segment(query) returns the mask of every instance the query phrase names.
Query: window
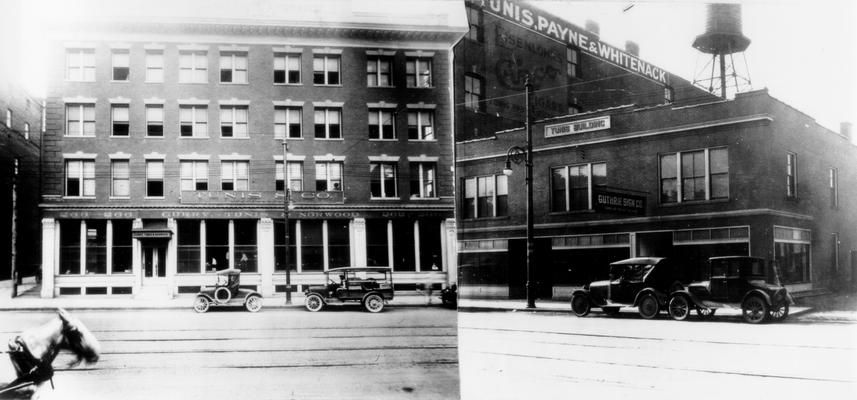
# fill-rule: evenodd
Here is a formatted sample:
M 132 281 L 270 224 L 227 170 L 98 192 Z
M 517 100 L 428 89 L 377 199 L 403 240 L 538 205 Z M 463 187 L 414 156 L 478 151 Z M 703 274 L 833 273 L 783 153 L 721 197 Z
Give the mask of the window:
M 320 162 L 315 164 L 316 170 L 316 191 L 342 191 L 342 163 L 338 162 Z
M 372 87 L 388 87 L 392 86 L 392 58 L 388 57 L 374 56 L 367 57 L 367 86 Z
M 147 136 L 156 137 L 162 137 L 164 133 L 163 129 L 164 115 L 164 110 L 163 105 L 146 105 L 146 112 Z
M 729 198 L 728 155 L 728 148 L 716 148 L 662 155 L 660 159 L 661 203 L 667 203 L 721 199 Z
M 59 258 L 59 262 L 60 274 L 67 275 L 80 274 L 81 240 L 82 220 L 59 220 L 60 251 Z
M 830 195 L 831 203 L 830 201 L 831 208 L 839 208 L 838 191 L 838 169 L 832 167 L 829 171 L 829 183 Z
M 146 161 L 146 197 L 164 197 L 164 162 L 160 159 L 155 161 Z
M 313 58 L 313 82 L 317 85 L 340 85 L 340 56 L 318 56 L 318 55 Z
M 229 269 L 229 220 L 213 219 L 205 221 L 205 270 L 210 271 Z
M 180 106 L 180 131 L 181 137 L 207 137 L 207 106 Z
M 301 138 L 302 136 L 301 124 L 302 114 L 302 107 L 275 107 L 274 124 L 274 133 L 276 139 L 283 139 L 287 133 L 289 138 Z
M 581 112 L 581 108 L 579 105 L 573 104 L 568 106 L 568 110 L 567 111 L 568 115 L 573 115 L 577 114 Z
M 201 263 L 200 265 L 201 251 L 201 229 L 199 220 L 177 219 L 177 273 L 200 273 Z
M 274 84 L 300 84 L 301 80 L 300 72 L 301 60 L 300 54 L 274 54 Z
M 292 191 L 303 191 L 303 171 L 301 162 L 288 162 L 288 171 L 289 189 Z M 276 191 L 283 191 L 285 183 L 284 184 L 283 162 L 276 162 L 276 173 L 275 171 L 276 187 Z
M 111 163 L 111 178 L 112 182 L 111 187 L 111 197 L 130 197 L 130 173 L 129 160 L 113 160 Z
M 179 83 L 208 83 L 208 74 L 207 70 L 208 66 L 207 53 L 206 51 L 181 51 L 179 54 Z
M 368 115 L 369 139 L 394 139 L 396 138 L 394 126 L 394 112 L 390 109 L 370 109 Z
M 30 124 L 26 122 L 24 124 L 24 137 L 25 139 L 29 139 L 30 128 Z
M 469 28 L 467 38 L 479 42 L 483 42 L 483 15 L 481 10 L 477 8 L 468 5 L 467 9 Z
M 94 49 L 67 49 L 66 53 L 67 73 L 66 79 L 70 81 L 84 81 L 91 82 L 95 81 L 95 53 Z
M 409 140 L 435 140 L 435 137 L 433 127 L 433 111 L 427 110 L 423 111 L 408 111 L 408 134 Z
M 243 52 L 226 52 L 220 54 L 220 83 L 248 83 L 248 78 L 247 53 Z
M 804 283 L 810 281 L 811 239 L 811 232 L 807 230 L 794 228 L 774 226 L 774 246 L 775 260 L 779 269 L 781 283 L 786 284 Z
M 286 271 L 285 254 L 285 225 L 281 219 L 274 219 L 274 238 L 275 264 L 274 268 L 275 272 Z M 288 265 L 290 270 L 297 271 L 297 257 L 298 249 L 296 245 L 297 241 L 297 221 L 294 219 L 289 219 L 289 258 Z
M 587 164 L 557 167 L 551 169 L 551 211 L 556 212 L 580 210 L 588 210 L 593 208 L 592 199 L 593 187 L 606 186 L 606 163 Z
M 233 253 L 235 262 L 234 267 L 239 269 L 243 272 L 248 272 L 253 273 L 258 271 L 257 263 L 257 220 L 233 220 L 233 231 L 234 242 Z
M 787 187 L 787 197 L 792 198 L 797 198 L 797 176 L 796 157 L 796 153 L 787 153 L 787 172 L 786 170 L 787 177 L 786 181 Z
M 67 160 L 65 164 L 66 169 L 65 176 L 65 196 L 70 197 L 95 197 L 95 162 L 92 160 Z
M 107 237 L 106 220 L 85 220 L 85 274 L 106 274 L 107 268 Z
M 367 246 L 366 250 L 367 262 L 367 266 L 390 266 L 388 244 L 388 220 L 376 219 L 366 218 L 366 240 Z
M 370 163 L 370 186 L 371 196 L 374 198 L 393 198 L 397 197 L 397 184 L 396 179 L 397 165 L 394 163 Z
M 163 51 L 159 50 L 150 50 L 146 52 L 145 64 L 146 62 L 146 72 L 145 81 L 151 83 L 160 83 L 164 81 L 164 66 Z
M 567 76 L 571 78 L 579 78 L 581 74 L 580 65 L 580 50 L 575 47 L 567 47 L 567 60 Z
M 208 191 L 208 176 L 209 174 L 207 161 L 180 161 L 181 187 L 181 191 Z
M 672 87 L 666 86 L 664 88 L 664 100 L 666 103 L 670 103 L 674 102 L 674 90 Z
M 465 189 L 464 194 L 465 198 L 463 214 L 465 219 L 492 217 L 508 215 L 508 197 L 507 178 L 504 174 L 503 175 L 489 176 L 469 178 L 465 178 Z
M 111 105 L 112 129 L 112 136 L 129 136 L 129 106 L 125 103 L 120 105 Z
M 226 191 L 244 191 L 249 190 L 249 161 L 222 161 L 221 166 L 221 190 Z
M 112 80 L 117 81 L 128 81 L 130 72 L 129 61 L 129 50 L 113 50 L 111 55 L 112 57 Z
M 465 77 L 465 108 L 474 111 L 483 111 L 483 82 L 482 78 L 476 75 L 466 74 Z
M 322 139 L 338 139 L 342 138 L 341 133 L 341 109 L 337 108 L 316 108 L 314 113 L 315 131 L 315 138 Z
M 433 198 L 437 197 L 435 185 L 436 177 L 436 164 L 428 162 L 414 162 L 416 163 L 411 163 L 410 168 L 412 178 L 410 185 L 410 194 L 411 198 Z
M 302 264 L 301 267 L 302 271 L 320 271 L 324 270 L 325 259 L 324 256 L 324 221 L 320 220 L 302 220 L 300 232 L 301 238 L 301 245 L 300 247 Z
M 328 266 L 331 268 L 350 265 L 350 241 L 349 220 L 327 220 L 326 226 L 327 230 L 327 241 L 326 246 L 328 250 Z
M 416 259 L 414 231 L 415 231 L 414 220 L 408 219 L 394 219 L 392 222 L 392 247 L 393 259 L 392 266 L 395 271 L 416 271 Z
M 221 136 L 225 138 L 229 137 L 240 138 L 248 138 L 248 107 L 244 106 L 229 106 L 227 107 L 221 107 Z
M 112 255 L 111 260 L 111 273 L 116 274 L 126 273 L 130 274 L 132 270 L 133 249 L 132 242 L 132 220 L 111 220 L 112 230 L 112 247 L 110 250 Z
M 425 88 L 432 87 L 432 60 L 429 58 L 409 58 L 406 62 L 406 79 L 407 87 L 412 87 Z
M 831 241 L 832 239 L 831 248 L 832 253 L 831 258 L 832 270 L 839 273 L 840 267 L 840 250 L 841 242 L 838 233 L 831 233 Z
M 95 137 L 95 104 L 68 104 L 66 107 L 66 136 L 87 137 Z
M 6 117 L 4 122 L 6 127 L 8 128 L 12 128 L 12 117 L 13 113 L 11 109 L 7 109 L 6 112 Z

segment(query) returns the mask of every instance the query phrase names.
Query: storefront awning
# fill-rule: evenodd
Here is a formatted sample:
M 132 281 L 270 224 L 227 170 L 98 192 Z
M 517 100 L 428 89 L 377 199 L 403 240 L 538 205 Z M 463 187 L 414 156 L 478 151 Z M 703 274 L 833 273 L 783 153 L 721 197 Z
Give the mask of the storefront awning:
M 172 234 L 170 230 L 165 228 L 161 229 L 148 229 L 145 228 L 141 229 L 132 229 L 132 238 L 141 239 L 170 239 Z

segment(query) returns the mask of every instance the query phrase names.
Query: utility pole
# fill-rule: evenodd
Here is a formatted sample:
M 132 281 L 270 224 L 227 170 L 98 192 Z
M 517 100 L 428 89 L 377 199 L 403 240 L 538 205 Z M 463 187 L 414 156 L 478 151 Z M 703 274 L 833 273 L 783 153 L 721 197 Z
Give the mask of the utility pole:
M 526 270 L 527 277 L 526 288 L 527 303 L 526 308 L 536 308 L 535 301 L 536 296 L 533 278 L 534 244 L 533 231 L 534 227 L 533 196 L 533 165 L 532 142 L 531 107 L 532 84 L 528 75 L 525 82 L 525 97 L 526 119 L 525 123 L 526 133 L 526 182 L 527 188 L 526 215 L 526 239 L 527 243 Z
M 286 304 L 291 306 L 291 278 L 289 261 L 290 255 L 289 243 L 290 239 L 289 213 L 290 199 L 290 185 L 288 173 L 288 144 L 285 136 L 283 139 L 283 167 L 284 189 L 284 203 L 283 207 L 284 219 L 284 262 L 286 269 Z
M 11 297 L 13 298 L 17 297 L 18 273 L 16 265 L 17 227 L 17 192 L 16 188 L 18 172 L 18 158 L 15 158 L 12 164 L 11 189 L 11 203 L 12 207 L 11 224 L 11 282 L 12 286 Z

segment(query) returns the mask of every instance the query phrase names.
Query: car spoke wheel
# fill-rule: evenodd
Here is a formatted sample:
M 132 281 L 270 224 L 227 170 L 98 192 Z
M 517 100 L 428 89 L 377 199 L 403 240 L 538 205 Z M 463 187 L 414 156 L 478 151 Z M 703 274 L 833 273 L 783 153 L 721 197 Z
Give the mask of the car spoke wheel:
M 575 315 L 579 317 L 583 317 L 589 314 L 591 307 L 589 300 L 587 296 L 583 294 L 573 294 L 571 301 L 571 308 Z
M 708 319 L 713 317 L 717 309 L 713 308 L 697 307 L 696 309 L 697 315 L 701 318 L 703 318 Z
M 324 304 L 322 299 L 319 295 L 315 294 L 309 294 L 305 299 L 305 306 L 308 311 L 315 312 L 319 311 L 323 308 Z
M 787 301 L 783 301 L 769 310 L 769 317 L 774 321 L 780 321 L 784 320 L 788 317 L 789 313 L 789 305 Z
M 364 300 L 364 308 L 368 311 L 374 313 L 380 312 L 383 309 L 384 305 L 383 299 L 379 295 L 375 294 L 369 294 Z
M 766 319 L 768 312 L 768 306 L 762 298 L 754 294 L 745 300 L 742 306 L 742 313 L 743 317 L 746 322 L 755 324 L 763 321 Z
M 673 319 L 681 321 L 686 319 L 690 313 L 690 303 L 687 297 L 683 295 L 674 295 L 670 300 L 668 304 L 668 311 L 670 315 Z
M 639 303 L 639 313 L 643 318 L 650 319 L 656 317 L 660 309 L 657 298 L 651 294 L 645 294 Z
M 614 316 L 618 314 L 620 310 L 620 307 L 602 307 L 602 311 L 607 315 L 610 316 Z
M 262 299 L 258 296 L 252 295 L 246 300 L 245 305 L 246 310 L 250 312 L 258 312 L 262 307 Z
M 198 296 L 195 300 L 193 306 L 194 311 L 198 313 L 204 313 L 208 311 L 210 307 L 210 303 L 209 303 L 208 299 L 202 296 Z

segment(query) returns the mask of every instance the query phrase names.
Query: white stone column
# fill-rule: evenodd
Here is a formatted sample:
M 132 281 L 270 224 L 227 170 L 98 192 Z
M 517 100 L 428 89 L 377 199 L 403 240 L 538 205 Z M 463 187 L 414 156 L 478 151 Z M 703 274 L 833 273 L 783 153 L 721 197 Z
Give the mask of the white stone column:
M 323 268 L 325 271 L 329 270 L 329 248 L 328 225 L 328 220 L 323 220 L 322 223 L 323 259 Z
M 59 232 L 59 225 L 57 221 L 52 218 L 44 218 L 42 221 L 42 277 L 40 297 L 44 298 L 53 298 L 55 294 L 54 284 L 56 275 L 58 271 L 59 248 L 58 244 Z
M 206 245 L 207 241 L 206 236 L 206 220 L 200 220 L 200 271 L 205 274 L 207 271 L 206 267 L 207 261 Z
M 111 276 L 113 268 L 113 231 L 112 220 L 107 220 L 106 223 L 106 274 Z
M 351 243 L 353 258 L 353 266 L 364 267 L 367 265 L 367 243 L 366 220 L 363 218 L 356 218 L 351 221 L 352 231 L 353 229 Z
M 274 270 L 275 260 L 274 248 L 275 244 L 275 233 L 273 220 L 270 218 L 261 218 L 257 224 L 257 268 L 261 278 L 261 294 L 266 297 L 274 294 L 273 274 Z
M 134 277 L 134 284 L 133 293 L 136 295 L 141 289 L 143 279 L 142 252 L 142 248 L 140 239 L 132 239 L 132 270 Z M 142 229 L 143 225 L 142 219 L 136 218 L 132 224 L 132 230 Z
M 80 241 L 79 243 L 80 247 L 80 253 L 79 257 L 80 273 L 82 275 L 87 275 L 86 255 L 87 257 L 87 236 L 85 220 L 80 220 L 80 237 L 79 235 Z
M 415 220 L 413 227 L 414 246 L 415 262 L 415 271 L 420 273 L 421 269 L 421 252 L 420 241 L 419 220 Z M 430 270 L 430 266 L 426 266 L 429 268 Z
M 458 273 L 458 262 L 456 230 L 455 218 L 449 218 L 444 221 L 442 228 L 443 236 L 442 240 L 443 262 L 442 270 L 447 271 L 447 281 L 449 284 L 456 283 L 457 285 Z
M 388 262 L 388 266 L 393 268 L 395 271 L 394 263 L 395 257 L 394 245 L 393 234 L 394 234 L 393 229 L 393 221 L 388 219 L 387 224 L 387 240 Z
M 178 240 L 177 233 L 177 223 L 175 219 L 169 218 L 167 221 L 167 227 L 172 233 L 171 237 L 168 243 L 166 258 L 166 268 L 165 272 L 167 285 L 167 294 L 170 298 L 174 297 L 177 291 L 176 285 L 177 263 L 177 244 Z
M 234 258 L 234 248 L 235 238 L 234 231 L 235 233 L 234 226 L 234 221 L 230 219 L 228 223 L 228 251 L 227 255 L 228 259 L 228 268 L 235 268 Z
M 637 240 L 636 233 L 632 232 L 629 235 L 629 257 L 632 258 L 637 257 L 637 249 L 636 242 Z

